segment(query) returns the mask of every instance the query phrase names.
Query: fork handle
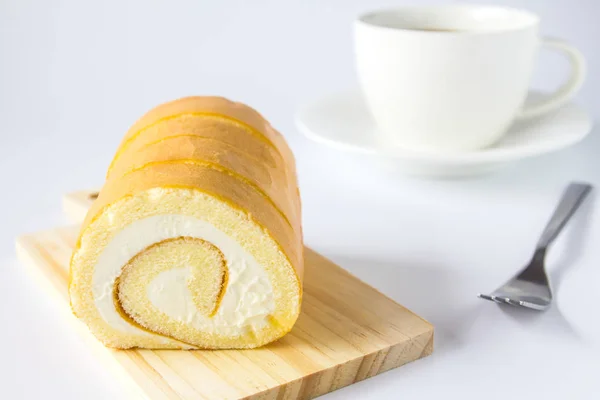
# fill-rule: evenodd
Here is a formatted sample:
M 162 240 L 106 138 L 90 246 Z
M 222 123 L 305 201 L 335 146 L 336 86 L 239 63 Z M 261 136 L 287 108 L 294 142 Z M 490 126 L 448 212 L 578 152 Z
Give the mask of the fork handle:
M 537 250 L 545 251 L 557 236 L 581 204 L 592 188 L 591 184 L 573 182 L 568 185 L 561 198 L 551 218 L 547 224 L 537 244 Z

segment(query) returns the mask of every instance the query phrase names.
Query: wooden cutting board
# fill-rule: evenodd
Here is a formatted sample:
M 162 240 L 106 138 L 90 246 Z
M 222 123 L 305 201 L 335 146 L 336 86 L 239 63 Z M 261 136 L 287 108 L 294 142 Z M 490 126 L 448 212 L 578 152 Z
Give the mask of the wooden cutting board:
M 149 399 L 248 399 L 257 400 L 310 399 L 400 366 L 430 354 L 433 349 L 433 327 L 427 322 L 309 248 L 305 248 L 306 262 L 302 313 L 292 331 L 282 339 L 263 348 L 250 350 L 189 351 L 171 350 L 111 350 L 100 344 L 70 312 L 67 288 L 69 258 L 78 233 L 78 227 L 66 227 L 22 236 L 17 239 L 17 250 L 20 258 L 50 291 L 65 309 L 65 323 L 71 323 L 86 339 L 91 349 L 126 382 L 128 390 Z M 65 210 L 73 220 L 80 221 L 93 199 L 93 192 L 79 192 L 64 197 Z

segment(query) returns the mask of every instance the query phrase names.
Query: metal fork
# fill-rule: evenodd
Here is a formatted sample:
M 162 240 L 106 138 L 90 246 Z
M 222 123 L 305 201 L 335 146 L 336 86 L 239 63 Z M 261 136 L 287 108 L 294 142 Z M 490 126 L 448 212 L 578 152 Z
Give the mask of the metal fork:
M 550 245 L 560 232 L 591 190 L 592 186 L 585 183 L 570 183 L 564 192 L 558 205 L 543 232 L 536 246 L 534 254 L 529 264 L 514 277 L 490 294 L 478 294 L 480 298 L 503 304 L 507 304 L 524 307 L 536 310 L 545 310 L 550 306 L 552 299 L 552 292 L 544 265 L 545 256 Z

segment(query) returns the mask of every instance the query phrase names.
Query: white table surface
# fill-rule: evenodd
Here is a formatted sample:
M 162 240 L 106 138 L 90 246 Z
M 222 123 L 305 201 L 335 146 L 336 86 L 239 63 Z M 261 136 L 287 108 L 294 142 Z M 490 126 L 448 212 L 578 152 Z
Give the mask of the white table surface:
M 600 285 L 600 219 L 597 196 L 583 210 L 554 247 L 548 262 L 558 299 L 551 310 L 541 314 L 502 308 L 476 298 L 475 293 L 493 289 L 525 262 L 564 185 L 571 179 L 587 180 L 600 187 L 600 141 L 598 129 L 582 143 L 566 151 L 523 162 L 495 175 L 461 181 L 429 181 L 404 178 L 380 171 L 370 158 L 348 155 L 316 145 L 301 137 L 293 123 L 293 111 L 301 104 L 323 94 L 355 85 L 352 57 L 351 20 L 358 13 L 374 7 L 396 5 L 402 1 L 331 0 L 263 1 L 114 2 L 9 0 L 0 2 L 0 166 L 2 181 L 0 237 L 0 399 L 58 398 L 63 399 L 121 399 L 127 395 L 118 382 L 98 363 L 76 332 L 71 331 L 57 302 L 50 301 L 15 260 L 13 245 L 15 235 L 66 223 L 59 206 L 61 193 L 100 185 L 105 169 L 123 133 L 142 113 L 159 102 L 190 94 L 219 94 L 254 105 L 284 133 L 297 156 L 303 202 L 305 242 L 436 325 L 436 349 L 433 356 L 327 395 L 323 399 L 459 398 L 464 399 L 593 399 L 600 390 L 600 320 L 597 308 Z M 588 58 L 590 75 L 577 100 L 596 117 L 600 116 L 598 1 L 513 1 L 495 2 L 524 6 L 542 14 L 544 33 L 564 37 L 579 46 Z M 565 63 L 559 58 L 543 54 L 533 85 L 538 88 L 551 88 L 565 74 Z

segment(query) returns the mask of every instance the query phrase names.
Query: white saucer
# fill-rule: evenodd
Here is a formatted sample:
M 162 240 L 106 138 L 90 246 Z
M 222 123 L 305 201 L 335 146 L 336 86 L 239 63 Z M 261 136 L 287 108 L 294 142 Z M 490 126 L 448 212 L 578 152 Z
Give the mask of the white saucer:
M 465 176 L 489 172 L 511 162 L 563 149 L 580 141 L 591 131 L 592 125 L 590 117 L 587 112 L 577 105 L 572 103 L 566 105 L 554 113 L 540 117 L 516 122 L 502 139 L 493 146 L 477 151 L 458 153 L 433 153 L 417 152 L 399 149 L 390 150 L 381 146 L 381 136 L 367 109 L 359 89 L 325 97 L 302 108 L 296 113 L 296 123 L 301 132 L 310 139 L 341 150 L 374 155 L 406 173 L 433 176 Z M 535 102 L 545 95 L 541 93 L 530 91 L 527 101 Z

